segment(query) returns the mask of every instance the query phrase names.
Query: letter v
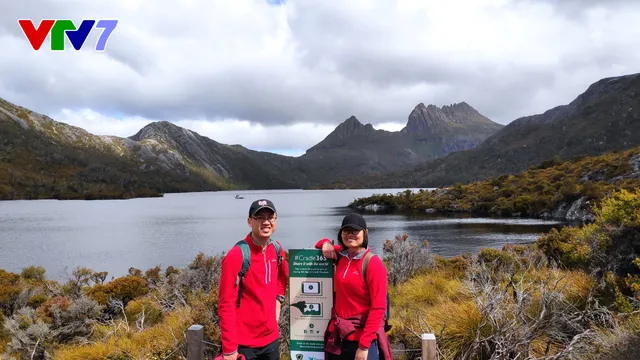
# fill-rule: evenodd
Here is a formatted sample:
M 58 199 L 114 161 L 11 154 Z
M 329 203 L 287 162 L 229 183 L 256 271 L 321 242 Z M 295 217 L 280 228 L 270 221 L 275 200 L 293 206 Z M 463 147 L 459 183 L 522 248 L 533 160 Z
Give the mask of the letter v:
M 19 19 L 18 22 L 24 34 L 30 43 L 33 49 L 37 51 L 41 47 L 53 26 L 54 26 L 55 20 L 47 19 L 41 21 L 39 27 L 36 29 L 31 19 Z
M 83 20 L 78 29 L 76 30 L 65 30 L 67 37 L 71 43 L 75 50 L 80 50 L 82 47 L 95 23 L 95 20 Z

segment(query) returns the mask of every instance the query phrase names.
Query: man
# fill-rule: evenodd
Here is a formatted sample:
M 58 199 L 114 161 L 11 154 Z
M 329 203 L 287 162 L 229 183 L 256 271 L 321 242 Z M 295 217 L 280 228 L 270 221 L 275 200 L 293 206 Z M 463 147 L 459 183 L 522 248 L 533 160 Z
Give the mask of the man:
M 222 261 L 218 310 L 220 320 L 223 360 L 236 360 L 239 352 L 248 360 L 279 360 L 280 335 L 278 324 L 282 302 L 284 302 L 289 272 L 283 249 L 278 242 L 270 239 L 276 228 L 277 213 L 273 203 L 266 199 L 259 199 L 251 204 L 247 221 L 251 230 L 244 240 L 245 244 L 235 244 Z M 250 260 L 250 266 L 244 277 L 238 276 L 243 266 L 243 252 L 241 246 L 245 247 L 247 256 Z M 278 253 L 276 249 L 280 249 L 281 262 L 278 266 Z

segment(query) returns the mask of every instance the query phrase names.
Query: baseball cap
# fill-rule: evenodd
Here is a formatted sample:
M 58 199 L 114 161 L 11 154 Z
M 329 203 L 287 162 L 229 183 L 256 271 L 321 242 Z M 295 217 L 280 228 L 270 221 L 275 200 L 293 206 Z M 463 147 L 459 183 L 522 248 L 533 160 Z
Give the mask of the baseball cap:
M 255 215 L 255 213 L 256 213 L 262 209 L 266 208 L 271 210 L 275 213 L 276 213 L 276 209 L 274 205 L 270 200 L 266 199 L 261 199 L 254 201 L 251 205 L 249 211 L 249 215 L 250 217 Z
M 342 237 L 342 229 L 349 227 L 359 230 L 367 230 L 367 225 L 365 219 L 360 214 L 354 213 L 346 215 L 343 219 L 342 224 L 339 231 L 338 230 L 337 238 L 340 245 L 345 246 Z M 368 246 L 368 237 L 366 233 L 365 233 L 363 242 L 362 247 L 367 248 Z
M 359 214 L 355 213 L 351 213 L 351 214 L 346 215 L 343 219 L 340 229 L 341 230 L 344 228 L 348 227 L 359 230 L 366 229 L 367 229 L 367 225 L 365 219 Z

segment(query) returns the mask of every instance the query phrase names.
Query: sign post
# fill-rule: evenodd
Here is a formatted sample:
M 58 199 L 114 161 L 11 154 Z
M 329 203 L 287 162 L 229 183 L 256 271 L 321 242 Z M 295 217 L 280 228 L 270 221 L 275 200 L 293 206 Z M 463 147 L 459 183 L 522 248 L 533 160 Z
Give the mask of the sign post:
M 289 261 L 290 277 L 289 281 L 290 297 L 290 351 L 292 360 L 324 360 L 324 334 L 331 317 L 331 310 L 333 306 L 333 266 L 332 261 L 324 257 L 321 250 L 315 249 L 289 249 Z

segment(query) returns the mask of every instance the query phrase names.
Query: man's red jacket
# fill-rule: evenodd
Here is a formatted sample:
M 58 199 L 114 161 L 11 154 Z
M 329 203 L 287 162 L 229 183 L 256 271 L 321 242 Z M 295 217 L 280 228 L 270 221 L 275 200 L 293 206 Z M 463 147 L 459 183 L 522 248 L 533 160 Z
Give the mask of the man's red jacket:
M 346 250 L 339 245 L 333 245 L 335 251 L 343 255 L 337 263 L 334 275 L 335 299 L 334 308 L 337 316 L 345 319 L 357 316 L 368 315 L 363 329 L 358 329 L 347 337 L 346 340 L 358 341 L 361 348 L 368 349 L 372 341 L 377 338 L 377 332 L 383 323 L 387 302 L 386 296 L 387 290 L 387 271 L 381 259 L 377 255 L 371 258 L 367 268 L 366 279 L 361 275 L 362 260 L 370 248 L 363 251 L 350 260 Z M 326 238 L 318 241 L 315 247 L 320 250 L 325 242 L 332 242 Z M 333 322 L 329 323 L 329 331 L 333 331 Z
M 276 251 L 274 246 L 270 244 L 264 249 L 254 243 L 249 233 L 245 239 L 251 251 L 251 265 L 244 279 L 243 289 L 240 307 L 236 308 L 238 289 L 236 282 L 237 276 L 242 267 L 243 257 L 241 249 L 237 246 L 232 247 L 222 261 L 221 275 L 219 293 L 218 314 L 220 319 L 222 350 L 224 354 L 230 354 L 237 350 L 238 345 L 250 347 L 259 347 L 264 346 L 278 339 L 279 335 L 278 322 L 276 318 L 276 295 L 285 295 L 288 282 L 289 269 L 282 246 L 281 251 L 282 261 L 278 269 Z

